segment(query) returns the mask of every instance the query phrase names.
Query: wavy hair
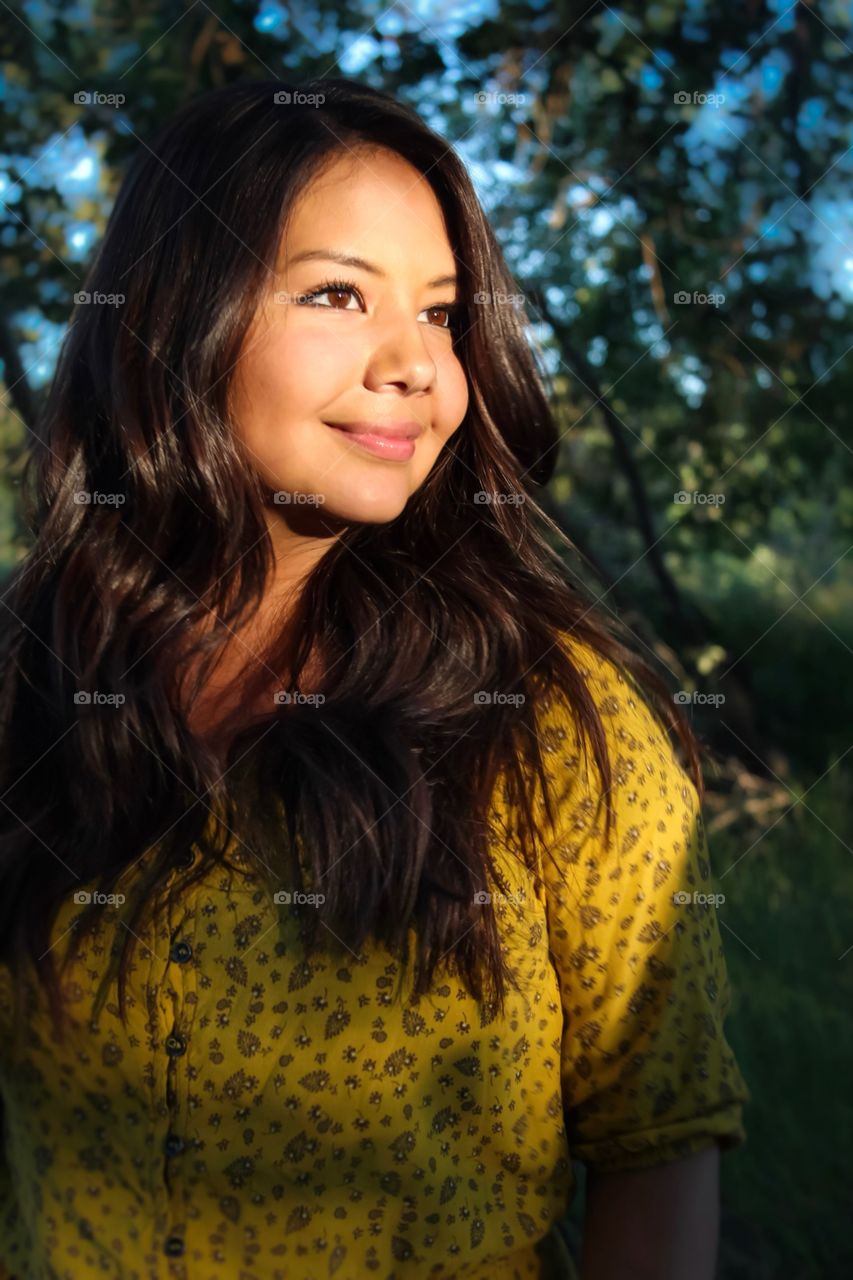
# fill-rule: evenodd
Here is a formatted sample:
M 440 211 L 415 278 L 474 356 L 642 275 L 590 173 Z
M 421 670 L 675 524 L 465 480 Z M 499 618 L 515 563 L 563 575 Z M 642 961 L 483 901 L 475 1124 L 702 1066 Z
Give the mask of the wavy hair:
M 554 690 L 570 704 L 584 744 L 591 742 L 611 827 L 610 768 L 601 720 L 566 637 L 569 633 L 632 674 L 686 751 L 701 796 L 702 782 L 696 740 L 666 686 L 588 596 L 546 538 L 549 530 L 575 551 L 535 500 L 556 464 L 558 434 L 519 308 L 475 304 L 474 295 L 519 292 L 459 157 L 413 110 L 387 94 L 350 79 L 326 78 L 298 85 L 273 81 L 235 84 L 191 100 L 134 156 L 83 285 L 87 293 L 124 294 L 123 306 L 75 306 L 36 431 L 24 490 L 33 543 L 8 587 L 0 702 L 0 935 L 5 962 L 35 965 L 61 1032 L 62 982 L 49 939 L 60 904 L 83 882 L 110 893 L 127 868 L 142 867 L 117 962 L 121 1017 L 125 1018 L 127 969 L 140 925 L 189 846 L 201 855 L 186 884 L 226 857 L 234 833 L 273 887 L 293 882 L 322 888 L 325 898 L 302 932 L 307 947 L 343 945 L 355 953 L 371 936 L 407 965 L 409 930 L 416 941 L 414 996 L 427 992 L 445 955 L 477 1000 L 503 999 L 510 980 L 492 905 L 477 896 L 500 878 L 489 851 L 495 790 L 504 782 L 527 866 L 548 840 L 535 815 L 538 787 L 554 820 L 536 724 L 543 694 Z M 239 441 L 228 400 L 233 371 L 295 199 L 329 159 L 355 148 L 392 149 L 427 177 L 442 209 L 459 271 L 463 323 L 453 339 L 470 386 L 467 416 L 401 514 L 386 524 L 346 527 L 306 577 L 292 611 L 247 666 L 245 686 L 296 688 L 312 655 L 322 654 L 321 701 L 271 701 L 267 715 L 230 722 L 219 752 L 189 728 L 188 711 L 232 632 L 253 619 L 272 579 L 274 559 L 263 507 L 269 496 Z M 70 937 L 67 964 L 103 909 L 92 901 Z M 479 492 L 516 495 L 516 502 L 473 502 Z M 483 699 L 482 690 L 522 696 Z M 120 496 L 81 502 L 79 494 Z

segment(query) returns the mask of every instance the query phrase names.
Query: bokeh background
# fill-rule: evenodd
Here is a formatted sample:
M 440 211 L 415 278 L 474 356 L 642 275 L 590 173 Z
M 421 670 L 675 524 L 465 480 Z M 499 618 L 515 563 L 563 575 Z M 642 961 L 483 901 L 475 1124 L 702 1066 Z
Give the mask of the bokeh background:
M 4 582 L 30 543 L 20 504 L 20 467 L 70 311 L 129 158 L 179 103 L 208 88 L 243 79 L 348 75 L 387 89 L 415 107 L 463 157 L 516 277 L 562 433 L 557 473 L 542 503 L 583 554 L 577 569 L 601 603 L 628 622 L 646 656 L 655 655 L 708 747 L 706 814 L 733 998 L 729 1035 L 752 1091 L 746 1147 L 724 1158 L 720 1278 L 807 1280 L 853 1274 L 849 1225 L 853 972 L 853 668 L 853 494 L 851 308 L 853 301 L 853 21 L 850 3 L 665 0 L 645 4 L 415 0 L 387 4 L 127 0 L 50 4 L 13 0 L 0 6 L 3 53 L 0 160 L 0 453 L 0 573 Z M 579 1231 L 582 1195 L 568 1224 Z

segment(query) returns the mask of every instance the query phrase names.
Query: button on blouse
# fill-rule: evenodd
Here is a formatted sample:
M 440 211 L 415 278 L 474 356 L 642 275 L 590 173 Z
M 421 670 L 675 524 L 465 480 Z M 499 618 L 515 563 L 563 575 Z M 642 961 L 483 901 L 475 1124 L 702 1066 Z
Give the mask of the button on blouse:
M 165 1047 L 167 1054 L 171 1057 L 175 1057 L 183 1055 L 186 1051 L 187 1047 L 187 1042 L 185 1037 L 177 1033 L 168 1035 L 165 1041 Z
M 170 951 L 170 957 L 174 962 L 182 964 L 187 962 L 191 959 L 193 952 L 191 944 L 187 940 L 183 939 L 174 943 Z

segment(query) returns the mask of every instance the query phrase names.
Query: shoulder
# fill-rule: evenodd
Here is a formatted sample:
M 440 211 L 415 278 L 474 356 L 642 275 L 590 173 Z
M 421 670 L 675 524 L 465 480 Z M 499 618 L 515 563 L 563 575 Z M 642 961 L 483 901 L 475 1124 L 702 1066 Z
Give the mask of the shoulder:
M 612 839 L 605 841 L 600 792 L 580 750 L 570 708 L 554 697 L 545 709 L 541 744 L 556 797 L 554 826 L 546 830 L 542 865 L 550 955 L 558 976 L 565 1023 L 561 1051 L 564 1106 L 570 1145 L 576 1159 L 601 1170 L 644 1168 L 683 1158 L 715 1143 L 728 1150 L 745 1141 L 742 1109 L 750 1094 L 723 1029 L 731 997 L 717 912 L 724 895 L 712 892 L 711 864 L 699 797 L 692 779 L 678 760 L 669 733 L 629 674 L 587 646 L 576 647 L 576 667 L 586 680 L 602 724 L 611 763 Z
M 610 768 L 609 798 L 616 812 L 629 820 L 660 821 L 678 816 L 696 820 L 700 804 L 695 784 L 680 759 L 670 729 L 634 675 L 621 664 L 587 643 L 563 632 L 561 642 L 585 687 L 588 708 L 595 710 Z M 594 760 L 591 740 L 582 729 L 577 705 L 564 691 L 551 688 L 544 693 L 537 711 L 537 732 L 549 785 L 557 801 L 564 806 L 574 798 L 581 805 L 603 794 L 604 788 Z

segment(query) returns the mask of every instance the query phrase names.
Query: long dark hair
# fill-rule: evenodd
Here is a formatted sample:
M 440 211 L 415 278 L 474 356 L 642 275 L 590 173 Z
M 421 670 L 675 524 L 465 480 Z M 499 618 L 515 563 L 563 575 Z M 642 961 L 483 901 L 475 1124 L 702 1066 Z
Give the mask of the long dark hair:
M 565 699 L 593 752 L 611 829 L 610 769 L 600 717 L 566 637 L 569 633 L 633 675 L 686 751 L 701 796 L 698 745 L 665 684 L 573 580 L 545 536 L 560 533 L 534 500 L 555 466 L 558 435 L 518 309 L 474 304 L 474 295 L 518 292 L 460 159 L 410 108 L 367 85 L 336 77 L 303 84 L 240 83 L 190 101 L 134 156 L 84 284 L 87 294 L 123 294 L 124 304 L 76 306 L 41 417 L 27 476 L 27 513 L 35 541 L 9 589 L 0 708 L 0 937 L 7 962 L 33 960 L 58 1022 L 64 1013 L 50 934 L 60 904 L 79 884 L 94 881 L 105 894 L 140 857 L 144 868 L 118 958 L 120 1007 L 124 1018 L 127 968 L 140 922 L 188 846 L 201 854 L 194 877 L 227 858 L 230 834 L 246 831 L 248 775 L 265 811 L 280 815 L 276 838 L 257 858 L 279 888 L 297 867 L 303 886 L 321 887 L 326 902 L 307 913 L 306 946 L 343 944 L 355 954 L 370 935 L 407 963 L 409 928 L 417 937 L 415 996 L 426 992 L 444 955 L 479 1001 L 487 978 L 501 1005 L 509 979 L 493 908 L 475 896 L 500 878 L 489 853 L 492 805 L 500 781 L 519 820 L 520 855 L 533 868 L 536 843 L 548 845 L 533 812 L 537 786 L 552 816 L 537 728 L 540 699 L 550 691 Z M 327 159 L 353 147 L 391 148 L 427 177 L 442 208 L 459 271 L 463 322 L 454 340 L 469 382 L 469 411 L 425 482 L 394 521 L 346 528 L 308 575 L 294 611 L 253 665 L 259 685 L 273 673 L 295 690 L 310 654 L 323 654 L 322 701 L 280 700 L 252 724 L 237 724 L 222 758 L 188 728 L 187 707 L 210 673 L 230 631 L 254 617 L 274 569 L 263 486 L 239 444 L 228 405 L 232 373 L 295 198 Z M 72 932 L 66 964 L 103 909 L 92 902 Z M 197 659 L 197 680 L 181 685 L 187 659 Z M 515 495 L 516 501 L 474 501 L 476 493 Z M 482 690 L 522 696 L 483 698 Z

